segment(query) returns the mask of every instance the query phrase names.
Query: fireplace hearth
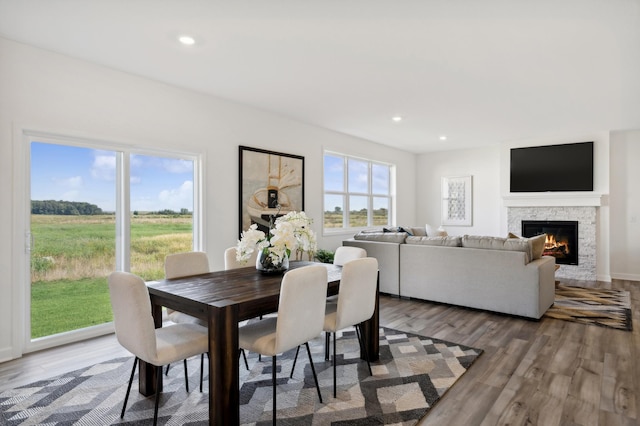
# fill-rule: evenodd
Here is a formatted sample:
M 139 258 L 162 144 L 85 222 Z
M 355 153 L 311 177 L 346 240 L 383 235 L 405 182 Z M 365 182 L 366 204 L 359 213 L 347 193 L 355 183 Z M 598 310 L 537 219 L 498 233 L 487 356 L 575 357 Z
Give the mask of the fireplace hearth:
M 543 255 L 556 257 L 556 264 L 574 265 L 578 265 L 578 221 L 552 221 L 522 220 L 522 237 L 531 237 L 543 234 L 546 234 L 546 240 Z

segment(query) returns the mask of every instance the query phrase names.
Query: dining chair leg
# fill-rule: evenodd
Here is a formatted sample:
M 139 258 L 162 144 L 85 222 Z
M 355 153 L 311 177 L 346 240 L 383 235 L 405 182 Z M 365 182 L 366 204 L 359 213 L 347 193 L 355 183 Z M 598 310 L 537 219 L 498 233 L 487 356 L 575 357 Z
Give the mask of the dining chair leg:
M 362 339 L 362 329 L 361 331 L 360 326 L 359 324 L 355 326 L 356 334 L 359 342 L 360 348 L 364 351 L 365 355 L 365 357 L 370 375 L 373 376 L 371 367 L 369 359 L 368 352 L 366 345 Z
M 188 373 L 187 360 L 185 359 L 183 360 L 184 364 L 185 383 L 187 393 L 189 392 L 189 388 Z
M 246 353 L 244 350 L 245 349 L 240 349 L 241 354 L 243 357 L 246 369 L 249 371 L 249 367 L 247 358 Z
M 124 415 L 128 399 L 130 392 L 131 387 L 133 378 L 134 377 L 138 359 L 139 358 L 135 357 L 134 362 L 127 389 L 121 413 L 121 420 L 124 416 Z
M 276 424 L 276 358 L 275 354 L 272 358 L 272 391 L 273 395 L 272 398 L 273 402 L 272 413 L 272 420 L 273 426 L 277 425 Z
M 165 375 L 168 376 L 170 365 L 171 364 L 167 364 L 166 369 Z
M 336 374 L 336 338 L 337 332 L 333 332 L 333 384 L 333 388 L 334 398 L 338 397 L 337 396 Z
M 330 334 L 329 332 L 325 332 L 325 361 L 328 361 L 329 359 L 329 354 L 330 348 L 329 350 L 330 342 Z
M 308 342 L 305 342 L 305 344 L 307 351 L 312 371 L 317 391 L 320 403 L 323 403 L 319 385 L 311 353 Z M 299 350 L 299 345 L 298 348 Z
M 297 359 L 299 352 L 300 346 L 298 346 L 296 350 L 296 353 L 294 358 L 290 375 L 290 378 L 294 377 L 293 376 L 294 370 L 296 365 Z
M 158 411 L 160 395 L 161 392 L 159 390 L 161 386 L 162 380 L 162 366 L 158 366 L 156 369 L 157 380 L 156 385 L 155 407 L 154 410 L 154 418 L 153 425 L 156 426 L 157 424 Z

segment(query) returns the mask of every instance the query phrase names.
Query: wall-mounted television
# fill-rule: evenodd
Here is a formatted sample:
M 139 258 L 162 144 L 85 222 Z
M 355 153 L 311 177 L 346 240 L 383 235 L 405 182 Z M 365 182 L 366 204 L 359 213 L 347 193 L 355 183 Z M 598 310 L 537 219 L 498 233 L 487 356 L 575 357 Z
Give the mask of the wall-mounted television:
M 516 148 L 511 149 L 510 170 L 510 192 L 546 192 L 569 191 L 593 191 L 594 161 L 594 142 L 581 142 L 565 144 Z

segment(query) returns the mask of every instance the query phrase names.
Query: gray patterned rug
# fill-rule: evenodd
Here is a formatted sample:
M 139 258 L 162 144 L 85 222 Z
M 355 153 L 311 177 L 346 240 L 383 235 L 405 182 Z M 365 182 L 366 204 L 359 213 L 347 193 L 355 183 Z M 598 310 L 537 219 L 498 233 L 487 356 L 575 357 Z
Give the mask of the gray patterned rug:
M 338 340 L 338 398 L 332 396 L 332 363 L 324 361 L 323 337 L 313 340 L 311 348 L 320 383 L 324 404 L 319 402 L 305 351 L 301 349 L 293 379 L 289 379 L 294 351 L 287 352 L 278 358 L 277 416 L 279 425 L 414 425 L 470 367 L 483 351 L 453 343 L 384 328 L 380 328 L 380 360 L 372 364 L 373 376 L 369 375 L 365 361 L 360 361 L 358 344 L 354 331 L 346 331 Z M 119 417 L 133 361 L 133 357 L 117 359 L 0 393 L 0 425 L 65 425 L 152 424 L 154 398 L 146 398 L 137 392 L 137 375 L 123 421 Z M 207 425 L 208 395 L 198 391 L 199 361 L 198 357 L 189 360 L 190 393 L 185 392 L 183 367 L 178 363 L 169 370 L 160 403 L 158 424 L 171 425 Z M 241 421 L 243 425 L 271 424 L 271 359 L 266 357 L 260 363 L 256 354 L 249 354 L 249 372 L 241 362 L 240 374 Z

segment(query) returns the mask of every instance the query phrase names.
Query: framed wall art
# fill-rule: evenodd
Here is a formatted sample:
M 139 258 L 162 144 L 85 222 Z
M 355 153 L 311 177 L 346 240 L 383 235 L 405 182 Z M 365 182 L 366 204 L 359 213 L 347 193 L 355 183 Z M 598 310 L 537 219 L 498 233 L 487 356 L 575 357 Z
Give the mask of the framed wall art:
M 457 176 L 455 177 L 443 177 L 441 185 L 442 225 L 459 226 L 472 226 L 472 176 Z
M 282 216 L 291 211 L 304 211 L 304 157 L 295 155 L 242 146 L 239 146 L 239 208 L 240 216 L 239 220 L 240 230 L 239 234 L 255 222 L 263 232 L 268 232 L 270 216 Z

